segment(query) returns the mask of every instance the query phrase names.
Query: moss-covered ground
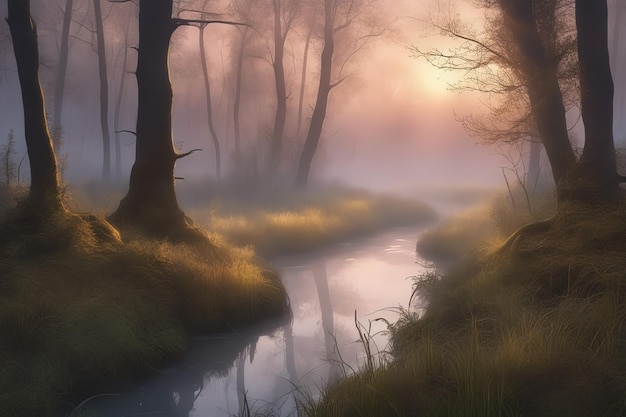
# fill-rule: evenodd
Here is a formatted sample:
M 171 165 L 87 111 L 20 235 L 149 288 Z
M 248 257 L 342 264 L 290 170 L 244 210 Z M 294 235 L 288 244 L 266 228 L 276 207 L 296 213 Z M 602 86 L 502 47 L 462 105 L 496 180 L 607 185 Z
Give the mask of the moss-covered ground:
M 625 203 L 590 207 L 577 204 L 563 204 L 544 228 L 530 229 L 504 250 L 496 250 L 516 226 L 533 218 L 524 211 L 507 209 L 500 200 L 479 212 L 446 223 L 427 238 L 438 236 L 438 248 L 446 247 L 444 242 L 465 241 L 469 250 L 456 249 L 446 257 L 456 256 L 457 263 L 444 271 L 428 274 L 417 281 L 417 290 L 428 306 L 421 313 L 407 311 L 391 329 L 391 355 L 326 389 L 320 403 L 305 405 L 310 416 L 449 416 L 453 417 L 526 416 L 533 417 L 626 416 L 626 210 Z M 537 209 L 533 216 L 541 218 L 552 214 L 548 203 L 543 214 Z M 433 250 L 430 242 L 421 242 L 420 251 Z M 473 219 L 489 229 L 469 223 Z

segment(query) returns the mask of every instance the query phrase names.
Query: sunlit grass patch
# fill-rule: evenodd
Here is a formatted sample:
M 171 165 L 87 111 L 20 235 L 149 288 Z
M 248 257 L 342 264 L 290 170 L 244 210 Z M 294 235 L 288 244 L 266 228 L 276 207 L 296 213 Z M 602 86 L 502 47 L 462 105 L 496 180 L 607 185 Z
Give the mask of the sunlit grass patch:
M 218 197 L 209 210 L 197 208 L 190 211 L 190 216 L 209 229 L 224 236 L 230 241 L 238 245 L 249 245 L 254 247 L 257 252 L 265 256 L 271 256 L 315 250 L 324 245 L 363 235 L 394 226 L 428 222 L 435 218 L 434 212 L 423 204 L 415 201 L 341 188 L 330 188 L 308 194 L 294 193 L 287 193 L 279 195 L 270 202 L 229 201 Z
M 33 230 L 29 227 L 20 232 L 20 224 L 8 229 L 11 236 L 4 235 L 0 249 L 0 387 L 0 410 L 12 416 L 47 416 L 56 413 L 62 399 L 73 400 L 113 380 L 144 375 L 179 357 L 185 352 L 190 335 L 236 330 L 266 320 L 279 320 L 289 312 L 286 293 L 276 274 L 260 265 L 251 251 L 230 246 L 217 237 L 208 237 L 205 244 L 182 245 L 139 239 L 124 244 L 110 225 L 97 217 L 59 212 Z
M 527 206 L 512 206 L 508 194 L 502 193 L 492 198 L 487 202 L 475 207 L 466 210 L 444 221 L 424 234 L 420 239 L 416 247 L 418 253 L 425 259 L 441 264 L 454 262 L 464 257 L 472 257 L 479 258 L 493 252 L 504 243 L 508 236 L 521 226 L 535 221 L 542 220 L 552 215 L 555 209 L 555 199 L 551 194 L 545 195 L 536 195 L 532 197 L 533 211 L 529 211 Z

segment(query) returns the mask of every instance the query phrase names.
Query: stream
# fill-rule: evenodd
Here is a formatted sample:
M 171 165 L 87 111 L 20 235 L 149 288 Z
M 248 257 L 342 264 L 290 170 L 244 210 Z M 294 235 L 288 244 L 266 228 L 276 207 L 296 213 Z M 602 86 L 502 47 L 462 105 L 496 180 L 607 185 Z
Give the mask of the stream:
M 293 313 L 293 322 L 262 336 L 254 332 L 244 334 L 226 334 L 194 339 L 189 353 L 182 362 L 138 386 L 126 386 L 122 392 L 103 393 L 84 402 L 74 415 L 98 415 L 104 417 L 156 416 L 179 417 L 222 417 L 253 414 L 280 416 L 296 416 L 296 399 L 318 398 L 320 387 L 362 365 L 365 359 L 363 343 L 359 341 L 357 326 L 366 334 L 373 354 L 384 350 L 388 340 L 386 321 L 397 321 L 400 306 L 407 307 L 412 290 L 413 277 L 424 271 L 415 255 L 415 243 L 425 227 L 421 225 L 388 230 L 377 235 L 330 246 L 305 256 L 293 256 L 275 259 L 273 266 L 280 274 L 289 295 Z

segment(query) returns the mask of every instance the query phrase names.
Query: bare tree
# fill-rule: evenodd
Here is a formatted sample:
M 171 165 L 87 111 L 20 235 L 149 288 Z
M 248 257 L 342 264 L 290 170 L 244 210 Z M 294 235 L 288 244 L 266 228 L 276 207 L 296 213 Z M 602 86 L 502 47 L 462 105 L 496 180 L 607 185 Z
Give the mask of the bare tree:
M 285 3 L 281 0 L 272 0 L 273 10 L 274 29 L 273 33 L 274 37 L 274 54 L 272 63 L 274 74 L 276 98 L 276 110 L 271 140 L 271 144 L 268 162 L 268 170 L 271 174 L 276 172 L 280 164 L 283 145 L 285 125 L 287 118 L 287 93 L 284 64 L 285 44 L 288 35 L 291 29 L 298 12 L 299 4 L 298 0 L 290 0 Z
M 60 149 L 63 133 L 62 121 L 63 105 L 63 101 L 68 62 L 69 54 L 69 43 L 70 29 L 72 18 L 73 0 L 66 0 L 63 15 L 63 23 L 60 44 L 59 61 L 55 84 L 54 99 L 53 137 L 54 149 L 58 153 Z
M 28 198 L 30 208 L 41 216 L 45 215 L 63 207 L 60 195 L 60 185 L 55 154 L 50 133 L 48 129 L 43 95 L 38 75 L 39 59 L 36 25 L 30 14 L 30 0 L 8 0 L 8 16 L 7 20 L 10 29 L 22 95 L 24 117 L 25 137 L 30 164 L 31 176 L 31 184 Z
M 383 34 L 389 25 L 375 20 L 370 20 L 365 23 L 358 20 L 371 17 L 370 13 L 376 10 L 376 2 L 372 0 L 324 0 L 323 47 L 320 59 L 320 77 L 317 92 L 317 96 L 306 139 L 299 160 L 294 187 L 304 189 L 307 185 L 314 156 L 319 145 L 331 91 L 345 79 L 344 71 L 347 63 L 373 39 Z M 349 34 L 350 41 L 342 43 L 350 45 L 342 59 L 335 63 L 336 43 L 336 37 L 348 33 L 350 28 L 360 28 L 358 32 Z
M 117 225 L 136 228 L 149 235 L 175 240 L 204 239 L 203 235 L 191 224 L 178 204 L 175 188 L 174 166 L 177 160 L 191 154 L 194 150 L 181 154 L 176 152 L 172 139 L 172 91 L 168 63 L 169 48 L 171 36 L 178 27 L 191 24 L 232 23 L 211 20 L 172 18 L 173 0 L 139 0 L 139 41 L 137 69 L 136 73 L 138 88 L 138 109 L 136 135 L 136 155 L 130 178 L 129 189 L 116 210 L 110 217 L 111 222 Z
M 576 1 L 574 9 L 570 2 L 558 0 L 499 0 L 481 2 L 494 11 L 495 32 L 490 30 L 490 37 L 468 35 L 461 25 L 448 25 L 443 28 L 448 34 L 464 40 L 467 54 L 434 50 L 425 54 L 417 50 L 441 68 L 465 70 L 470 75 L 466 78 L 474 89 L 508 94 L 503 107 L 519 109 L 518 118 L 503 129 L 491 129 L 496 132 L 494 137 L 519 134 L 525 131 L 531 134 L 533 125 L 545 148 L 556 184 L 559 200 L 571 199 L 604 201 L 615 197 L 619 177 L 616 172 L 612 133 L 605 129 L 613 113 L 612 105 L 613 89 L 608 59 L 607 26 L 607 1 Z M 565 110 L 575 105 L 580 106 L 585 127 L 585 145 L 581 157 L 577 158 L 570 140 Z M 469 128 L 478 126 L 469 119 Z M 494 69 L 504 71 L 494 76 Z
M 110 144 L 109 121 L 109 102 L 108 79 L 107 63 L 103 20 L 100 0 L 93 0 L 96 32 L 97 48 L 100 86 L 100 122 L 102 138 L 103 150 L 102 181 L 106 181 L 110 178 L 111 160 L 110 154 L 111 148 Z

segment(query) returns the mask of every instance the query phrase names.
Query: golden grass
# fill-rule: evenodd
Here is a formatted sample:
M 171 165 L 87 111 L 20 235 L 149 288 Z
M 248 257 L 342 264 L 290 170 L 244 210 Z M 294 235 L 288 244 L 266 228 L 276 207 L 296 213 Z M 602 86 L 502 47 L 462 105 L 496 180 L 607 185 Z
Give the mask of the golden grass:
M 138 239 L 124 244 L 106 222 L 95 217 L 60 212 L 43 224 L 36 233 L 11 230 L 12 238 L 4 236 L 0 248 L 0 377 L 0 416 L 54 416 L 64 395 L 70 392 L 86 393 L 111 380 L 148 373 L 184 354 L 190 334 L 205 334 L 240 329 L 266 319 L 282 319 L 288 312 L 286 293 L 276 274 L 260 265 L 251 251 L 230 246 L 217 237 L 209 237 L 206 244 L 180 245 Z
M 325 193 L 299 194 L 282 194 L 268 204 L 253 203 L 249 206 L 240 202 L 215 201 L 211 209 L 195 209 L 190 211 L 190 216 L 208 229 L 224 236 L 228 241 L 241 246 L 253 246 L 260 255 L 269 257 L 279 255 L 311 251 L 328 244 L 360 236 L 390 227 L 432 221 L 435 217 L 434 212 L 423 204 L 415 201 L 345 189 L 333 189 Z
M 479 259 L 451 269 L 443 278 L 424 281 L 428 306 L 422 317 L 407 313 L 392 329 L 392 361 L 372 371 L 365 370 L 342 381 L 326 390 L 320 403 L 311 407 L 310 414 L 317 416 L 464 416 L 469 417 L 500 416 L 566 417 L 575 416 L 624 416 L 626 411 L 626 299 L 624 288 L 626 284 L 626 244 L 626 206 L 586 207 L 573 205 L 561 207 L 548 232 L 524 236 L 515 251 L 483 256 Z

